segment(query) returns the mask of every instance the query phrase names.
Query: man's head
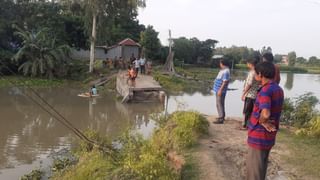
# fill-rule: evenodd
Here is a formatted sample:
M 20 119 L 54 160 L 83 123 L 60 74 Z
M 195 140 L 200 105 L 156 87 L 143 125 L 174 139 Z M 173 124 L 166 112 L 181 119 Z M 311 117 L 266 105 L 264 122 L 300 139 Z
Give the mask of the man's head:
M 266 62 L 265 61 L 273 63 L 274 59 L 273 54 L 270 52 L 268 52 L 264 54 L 263 53 L 262 60 L 262 61 Z
M 247 67 L 250 69 L 254 69 L 254 67 L 255 67 L 257 63 L 259 63 L 260 60 L 259 57 L 253 57 L 247 60 Z
M 262 62 L 258 63 L 255 67 L 256 75 L 256 80 L 258 81 L 262 81 L 264 79 L 270 79 L 268 80 L 274 79 L 275 73 L 275 66 L 270 62 Z
M 229 61 L 225 59 L 220 59 L 220 68 L 230 67 L 229 66 Z

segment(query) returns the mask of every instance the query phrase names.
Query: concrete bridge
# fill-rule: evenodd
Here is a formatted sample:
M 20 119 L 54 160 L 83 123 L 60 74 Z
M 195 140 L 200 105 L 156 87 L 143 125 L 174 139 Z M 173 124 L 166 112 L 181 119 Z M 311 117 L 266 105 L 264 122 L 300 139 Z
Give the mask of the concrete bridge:
M 122 102 L 127 102 L 132 100 L 139 101 L 148 101 L 157 99 L 161 101 L 162 101 L 162 96 L 164 99 L 165 94 L 163 91 L 163 89 L 158 82 L 154 80 L 152 76 L 139 74 L 135 81 L 135 86 L 131 86 L 128 82 L 128 78 L 127 73 L 126 71 L 120 71 L 117 76 L 116 84 L 116 88 L 118 92 L 123 98 Z

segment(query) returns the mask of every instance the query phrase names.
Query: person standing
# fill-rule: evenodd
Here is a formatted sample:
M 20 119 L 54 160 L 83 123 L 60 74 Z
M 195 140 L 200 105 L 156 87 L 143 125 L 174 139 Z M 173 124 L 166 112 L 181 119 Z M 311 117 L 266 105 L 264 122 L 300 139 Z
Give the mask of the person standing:
M 141 57 L 139 61 L 141 74 L 145 74 L 145 69 L 146 59 L 143 57 Z
M 257 64 L 255 68 L 256 74 L 256 80 L 261 82 L 261 88 L 259 89 L 252 113 L 248 125 L 248 137 L 247 142 L 249 147 L 246 165 L 247 167 L 247 180 L 265 180 L 266 175 L 267 171 L 268 161 L 270 151 L 275 143 L 276 135 L 279 128 L 279 124 L 284 98 L 284 94 L 282 88 L 274 81 L 275 71 L 275 67 L 272 63 L 268 62 L 262 62 Z
M 272 53 L 270 52 L 266 52 L 266 53 L 262 55 L 262 61 L 264 62 L 268 62 L 272 63 L 275 67 L 275 75 L 273 80 L 278 84 L 279 84 L 281 79 L 280 74 L 280 69 L 278 65 L 274 64 L 274 57 Z
M 140 68 L 140 64 L 138 59 L 135 59 L 133 62 L 134 67 L 137 75 L 138 75 L 139 69 Z
M 244 103 L 243 113 L 244 115 L 244 121 L 242 127 L 243 131 L 247 129 L 247 125 L 252 112 L 254 103 L 256 98 L 257 92 L 259 88 L 260 83 L 256 80 L 255 81 L 255 76 L 256 74 L 254 69 L 256 65 L 259 61 L 259 58 L 255 57 L 253 58 L 248 60 L 247 62 L 247 66 L 249 70 L 244 86 L 244 88 L 243 93 L 241 98 Z
M 219 124 L 223 124 L 225 119 L 225 99 L 230 79 L 230 73 L 229 64 L 227 60 L 225 59 L 221 59 L 220 62 L 220 70 L 214 82 L 213 89 L 216 95 L 216 105 L 218 114 L 218 118 L 212 123 Z

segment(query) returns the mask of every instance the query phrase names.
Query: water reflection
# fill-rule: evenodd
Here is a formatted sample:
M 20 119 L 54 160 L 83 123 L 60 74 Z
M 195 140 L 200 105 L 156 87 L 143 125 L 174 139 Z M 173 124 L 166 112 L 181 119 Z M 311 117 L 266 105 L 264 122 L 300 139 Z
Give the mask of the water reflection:
M 287 90 L 291 90 L 293 88 L 294 74 L 295 73 L 287 73 L 286 84 L 285 82 L 285 87 Z
M 217 114 L 216 109 L 215 100 L 215 96 L 206 92 L 204 93 L 201 91 L 197 91 L 178 95 L 176 94 L 171 96 L 169 100 L 169 112 L 175 111 L 177 107 L 183 107 L 179 104 L 187 104 L 183 109 L 188 110 L 195 110 L 205 114 L 212 115 Z M 280 86 L 283 87 L 285 93 L 285 97 L 297 97 L 308 92 L 312 92 L 317 97 L 320 99 L 320 85 L 319 81 L 320 75 L 314 74 L 299 74 L 281 73 L 281 79 Z M 226 99 L 226 110 L 227 116 L 242 117 L 242 113 L 243 103 L 240 99 L 244 83 L 246 77 L 246 73 L 242 71 L 238 72 L 236 71 L 232 75 L 232 80 L 229 85 L 230 91 L 228 91 Z M 320 103 L 317 107 L 320 109 Z M 209 87 L 213 84 L 208 84 Z
M 28 90 L 24 89 L 10 88 L 0 89 L 0 124 L 0 169 L 9 168 L 32 163 L 37 159 L 51 151 L 71 144 L 74 137 L 70 131 L 45 112 L 23 95 L 25 93 L 31 94 Z M 148 135 L 156 124 L 150 121 L 150 115 L 154 113 L 161 113 L 164 109 L 163 104 L 156 103 L 138 104 L 122 104 L 114 99 L 115 95 L 111 95 L 99 98 L 83 98 L 75 96 L 80 92 L 75 88 L 54 88 L 50 89 L 39 89 L 38 92 L 76 127 L 83 130 L 90 128 L 94 129 L 112 138 L 117 137 L 122 134 L 124 130 L 131 128 L 136 129 L 143 134 Z M 5 179 L 5 173 L 0 174 L 0 179 Z M 18 171 L 15 180 L 21 175 Z

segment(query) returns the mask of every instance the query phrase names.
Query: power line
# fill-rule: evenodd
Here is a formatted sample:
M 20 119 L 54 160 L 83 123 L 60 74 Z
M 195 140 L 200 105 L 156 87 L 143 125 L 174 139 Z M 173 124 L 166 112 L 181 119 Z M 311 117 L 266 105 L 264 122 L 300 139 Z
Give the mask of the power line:
M 51 112 L 42 105 L 31 96 L 26 93 L 24 93 L 30 100 L 39 106 L 39 107 L 52 116 L 66 127 L 73 132 L 81 139 L 87 141 L 87 142 L 93 144 L 97 144 L 91 140 L 78 129 L 70 122 L 60 113 L 51 105 L 43 98 L 42 98 L 36 90 L 26 84 L 25 82 L 21 81 L 23 85 L 33 92 L 36 96 L 37 97 L 55 113 L 59 116 L 58 117 Z M 11 85 L 18 87 L 15 83 L 9 79 L 7 79 L 3 78 L 4 74 L 1 72 L 0 71 L 1 77 L 4 81 L 5 80 L 9 81 Z M 14 72 L 8 67 L 3 63 L 0 60 L 0 62 L 2 65 L 4 67 L 11 73 L 15 75 L 18 75 Z M 62 120 L 60 119 L 61 117 L 62 119 Z

